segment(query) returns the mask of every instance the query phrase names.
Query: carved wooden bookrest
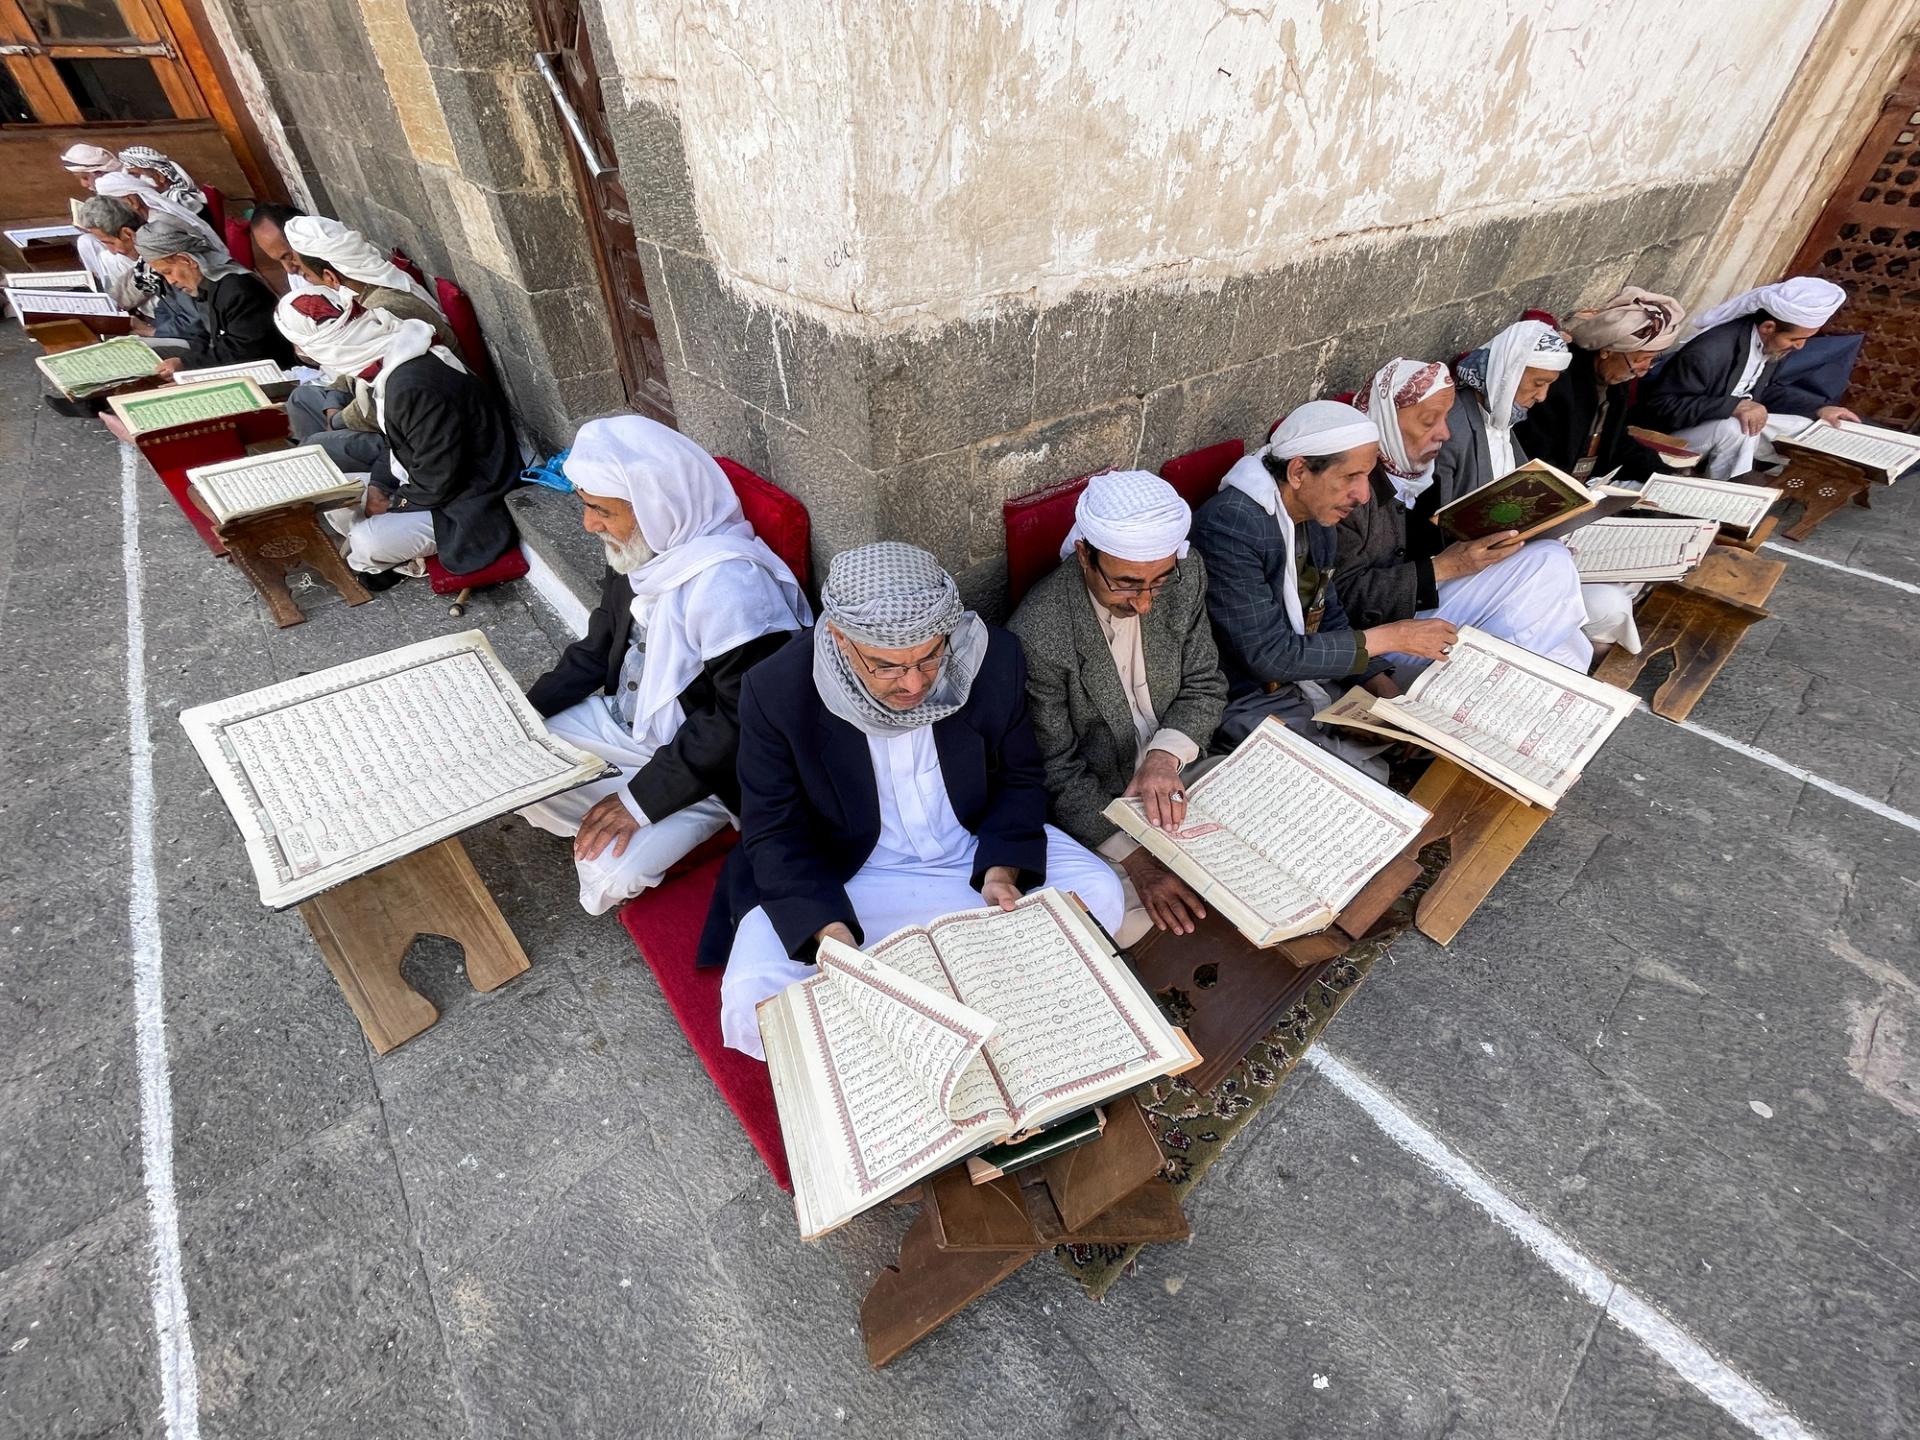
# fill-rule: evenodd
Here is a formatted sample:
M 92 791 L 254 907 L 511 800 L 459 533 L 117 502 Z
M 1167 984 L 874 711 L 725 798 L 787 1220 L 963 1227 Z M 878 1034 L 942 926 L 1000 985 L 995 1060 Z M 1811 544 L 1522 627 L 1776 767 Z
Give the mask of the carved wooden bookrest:
M 431 1026 L 439 1018 L 437 1009 L 403 978 L 402 961 L 419 934 L 443 935 L 464 947 L 466 976 L 476 990 L 491 991 L 529 968 L 527 957 L 457 837 L 450 838 L 354 879 L 299 905 L 299 910 L 369 1041 L 383 1055 Z
M 1674 669 L 1656 691 L 1650 704 L 1655 713 L 1675 722 L 1685 720 L 1734 652 L 1747 628 L 1770 613 L 1763 607 L 1786 568 L 1786 563 L 1736 548 L 1715 546 L 1693 572 L 1681 580 L 1657 585 L 1640 603 L 1637 615 L 1643 647 L 1637 655 L 1616 647 L 1596 670 L 1596 678 L 1628 690 L 1654 656 L 1670 652 Z
M 1758 551 L 1773 535 L 1778 525 L 1779 515 L 1775 513 L 1766 516 L 1750 535 L 1741 535 L 1724 527 L 1715 535 L 1715 543 L 1750 553 Z
M 1436 757 L 1409 796 L 1433 815 L 1416 844 L 1423 848 L 1444 838 L 1449 842 L 1450 860 L 1418 902 L 1415 915 L 1416 928 L 1441 945 L 1449 944 L 1552 812 L 1518 800 L 1444 757 Z
M 228 556 L 268 604 L 277 627 L 284 628 L 303 623 L 306 618 L 291 594 L 287 576 L 304 567 L 337 591 L 348 606 L 357 606 L 371 599 L 341 555 L 313 505 L 304 502 L 236 519 L 214 530 Z M 189 496 L 196 510 L 211 516 L 201 495 L 190 487 Z
M 1308 991 L 1327 964 L 1373 930 L 1390 906 L 1420 874 L 1418 844 L 1401 852 L 1342 912 L 1330 930 L 1264 948 L 1255 947 L 1233 925 L 1213 909 L 1190 935 L 1154 930 L 1128 950 L 1126 957 L 1145 989 L 1173 1006 L 1174 1016 L 1203 1060 L 1187 1077 L 1198 1091 L 1211 1090 Z
M 1184 1212 L 1161 1173 L 1163 1158 L 1148 1122 L 1131 1096 L 1111 1103 L 1100 1138 L 983 1185 L 971 1185 L 964 1164 L 948 1168 L 919 1189 L 922 1207 L 902 1242 L 897 1263 L 881 1271 L 861 1305 L 861 1326 L 871 1366 L 884 1366 L 1043 1251 L 1068 1243 L 1127 1245 L 1182 1240 L 1190 1234 Z
M 1870 508 L 1869 494 L 1872 484 L 1882 483 L 1877 475 L 1838 457 L 1782 448 L 1787 461 L 1783 469 L 1771 477 L 1758 475 L 1743 477 L 1778 488 L 1785 498 L 1800 501 L 1805 511 L 1795 524 L 1784 531 L 1786 538 L 1797 541 L 1806 540 L 1828 516 L 1851 502 L 1861 508 Z
M 89 327 L 75 319 L 59 319 L 25 324 L 26 333 L 40 345 L 44 353 L 51 354 L 97 344 L 100 340 Z

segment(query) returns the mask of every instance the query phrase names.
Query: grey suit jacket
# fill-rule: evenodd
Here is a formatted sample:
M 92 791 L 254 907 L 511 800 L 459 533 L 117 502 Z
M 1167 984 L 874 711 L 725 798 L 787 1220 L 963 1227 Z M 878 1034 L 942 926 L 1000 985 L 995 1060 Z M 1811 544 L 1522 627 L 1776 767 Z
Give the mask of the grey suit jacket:
M 1100 812 L 1125 790 L 1133 775 L 1138 744 L 1131 710 L 1078 565 L 1070 559 L 1034 586 L 1008 622 L 1027 654 L 1029 710 L 1043 760 L 1051 821 L 1090 848 L 1106 841 L 1117 829 Z M 1182 731 L 1204 752 L 1226 706 L 1227 686 L 1208 619 L 1206 570 L 1198 551 L 1193 551 L 1176 566 L 1176 582 L 1158 595 L 1141 622 L 1148 688 L 1158 727 Z

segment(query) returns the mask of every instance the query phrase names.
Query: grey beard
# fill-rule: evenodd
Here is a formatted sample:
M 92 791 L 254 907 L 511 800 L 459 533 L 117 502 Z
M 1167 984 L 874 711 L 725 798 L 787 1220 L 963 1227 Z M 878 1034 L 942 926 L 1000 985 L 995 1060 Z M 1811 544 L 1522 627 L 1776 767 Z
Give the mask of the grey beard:
M 602 540 L 609 565 L 617 572 L 624 575 L 631 575 L 655 558 L 655 552 L 648 546 L 636 527 L 633 537 L 625 542 L 617 542 L 603 535 Z

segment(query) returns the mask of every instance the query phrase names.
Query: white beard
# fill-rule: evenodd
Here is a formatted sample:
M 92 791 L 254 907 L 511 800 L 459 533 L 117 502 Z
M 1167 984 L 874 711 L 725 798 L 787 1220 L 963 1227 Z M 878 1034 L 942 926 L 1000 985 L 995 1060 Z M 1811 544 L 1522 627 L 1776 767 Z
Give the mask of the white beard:
M 631 575 L 654 559 L 656 553 L 646 543 L 636 527 L 633 536 L 627 542 L 617 542 L 603 535 L 602 540 L 609 564 L 618 574 Z

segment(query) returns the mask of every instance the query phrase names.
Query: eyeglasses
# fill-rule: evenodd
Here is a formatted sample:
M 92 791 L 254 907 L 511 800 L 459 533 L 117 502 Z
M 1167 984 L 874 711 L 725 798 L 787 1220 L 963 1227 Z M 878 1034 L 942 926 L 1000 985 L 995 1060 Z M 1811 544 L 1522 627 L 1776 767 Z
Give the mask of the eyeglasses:
M 1159 580 L 1143 583 L 1135 581 L 1115 581 L 1106 571 L 1099 558 L 1095 557 L 1091 563 L 1100 578 L 1110 591 L 1119 596 L 1156 596 L 1178 584 L 1180 572 L 1177 565 Z
M 907 663 L 886 663 L 869 661 L 857 646 L 848 645 L 860 665 L 869 675 L 882 680 L 897 681 L 903 679 L 911 672 L 916 672 L 930 679 L 936 677 L 948 653 L 948 644 L 944 639 L 940 650 L 920 661 Z

